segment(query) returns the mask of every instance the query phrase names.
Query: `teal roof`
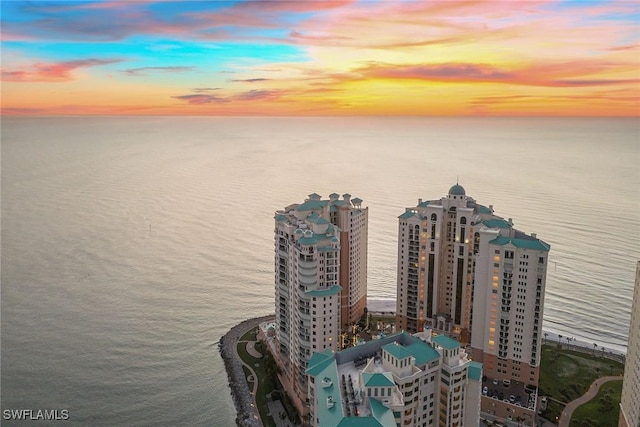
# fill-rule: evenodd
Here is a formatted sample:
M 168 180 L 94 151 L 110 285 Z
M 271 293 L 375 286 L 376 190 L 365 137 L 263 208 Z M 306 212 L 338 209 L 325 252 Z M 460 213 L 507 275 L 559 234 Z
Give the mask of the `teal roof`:
M 415 359 L 415 364 L 418 366 L 428 363 L 439 358 L 440 356 L 438 352 L 432 347 L 421 340 L 418 341 L 406 347 L 411 353 Z
M 309 368 L 305 371 L 309 375 L 315 377 L 316 383 L 325 379 L 329 380 L 331 385 L 324 387 L 319 384 L 316 387 L 317 410 L 318 410 L 317 416 L 322 420 L 322 425 L 331 426 L 337 426 L 344 418 L 344 412 L 336 361 L 334 356 L 329 350 L 322 353 L 314 353 L 309 362 Z M 334 402 L 330 408 L 326 406 L 329 399 Z M 315 362 L 319 361 L 312 366 L 310 362 Z
M 320 195 L 316 193 L 313 193 L 308 196 L 310 200 L 311 199 L 316 200 L 318 199 L 321 199 L 321 196 Z
M 393 411 L 386 407 L 379 401 L 375 399 L 370 399 L 370 406 L 372 413 L 373 417 L 379 422 L 381 426 L 386 427 L 396 427 L 396 423 L 393 415 Z
M 506 221 L 503 219 L 493 218 L 488 220 L 483 221 L 483 224 L 491 228 L 510 228 L 513 226 Z
M 370 373 L 362 372 L 362 378 L 365 386 L 370 387 L 387 387 L 395 385 L 391 374 L 387 372 L 383 373 Z
M 458 184 L 456 184 L 449 189 L 449 195 L 465 195 L 466 193 L 464 188 Z
M 362 203 L 362 199 L 355 197 L 357 198 L 352 199 L 352 202 L 355 204 L 360 204 Z
M 423 201 L 423 202 L 418 204 L 418 207 L 427 207 L 430 203 L 430 201 Z
M 381 348 L 389 353 L 397 359 L 403 359 L 412 356 L 412 353 L 403 346 L 398 344 L 394 342 L 386 345 Z
M 274 216 L 277 221 L 287 221 L 288 219 L 288 217 L 286 215 L 282 214 L 278 214 Z
M 492 214 L 492 210 L 487 207 L 483 205 L 477 204 L 476 206 L 478 213 L 483 214 Z
M 332 193 L 328 196 L 331 198 L 335 198 L 339 197 L 339 194 L 335 193 Z
M 436 343 L 438 345 L 449 350 L 457 348 L 461 345 L 460 344 L 459 342 L 445 335 L 439 335 L 433 338 L 432 337 L 432 341 Z
M 330 288 L 321 290 L 315 290 L 307 291 L 306 294 L 307 295 L 314 297 L 324 297 L 333 295 L 338 293 L 341 291 L 342 287 L 338 285 L 335 285 Z
M 377 400 L 373 399 L 369 401 L 372 415 L 367 417 L 345 416 L 342 402 L 343 398 L 340 387 L 337 365 L 334 354 L 329 349 L 322 352 L 314 352 L 309 361 L 306 373 L 315 378 L 316 383 L 317 415 L 320 421 L 320 425 L 328 427 L 396 427 L 392 411 Z M 317 382 L 327 379 L 331 385 L 324 387 Z M 327 401 L 330 397 L 334 403 L 331 408 L 327 408 Z M 391 385 L 395 385 L 392 380 Z
M 318 243 L 318 239 L 316 235 L 315 235 L 311 237 L 301 237 L 298 241 L 301 245 L 308 246 L 316 245 Z
M 416 215 L 416 213 L 411 211 L 406 211 L 406 212 L 399 216 L 398 218 L 401 219 L 407 219 Z
M 532 238 L 528 239 L 518 238 L 513 238 L 501 236 L 489 242 L 490 244 L 499 245 L 505 245 L 509 243 L 518 248 L 531 249 L 545 251 L 550 251 L 550 246 L 546 243 L 538 239 Z
M 332 358 L 334 353 L 329 349 L 327 349 L 321 352 L 314 352 L 309 360 L 308 365 L 310 366 L 314 364 L 314 360 L 316 363 L 324 360 L 328 358 Z
M 308 367 L 306 373 L 314 377 L 318 375 L 333 359 L 333 353 L 328 349 L 323 352 L 314 352 L 308 363 Z
M 479 381 L 481 380 L 482 372 L 482 363 L 480 363 L 476 361 L 471 361 L 468 370 L 468 377 L 474 380 Z
M 329 202 L 330 201 L 324 200 L 308 200 L 303 203 L 297 207 L 298 212 L 299 211 L 307 211 L 312 210 L 321 209 L 327 206 Z
M 310 222 L 317 224 L 329 224 L 329 221 L 321 217 L 315 212 L 314 212 L 306 218 Z
M 379 427 L 384 426 L 378 422 L 375 418 L 370 416 L 364 417 L 358 417 L 352 416 L 354 417 L 343 418 L 337 427 Z

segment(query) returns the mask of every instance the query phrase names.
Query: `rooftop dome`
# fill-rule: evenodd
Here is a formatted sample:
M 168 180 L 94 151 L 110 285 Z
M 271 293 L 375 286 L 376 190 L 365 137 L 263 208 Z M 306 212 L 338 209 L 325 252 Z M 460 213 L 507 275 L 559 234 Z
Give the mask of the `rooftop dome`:
M 448 194 L 451 195 L 459 195 L 461 196 L 466 194 L 465 190 L 461 185 L 457 184 L 456 184 L 450 188 Z

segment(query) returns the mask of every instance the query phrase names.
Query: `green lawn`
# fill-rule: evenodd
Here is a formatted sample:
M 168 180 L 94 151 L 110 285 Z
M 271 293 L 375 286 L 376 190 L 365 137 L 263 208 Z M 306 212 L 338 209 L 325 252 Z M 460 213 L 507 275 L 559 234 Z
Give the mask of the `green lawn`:
M 573 414 L 570 425 L 572 427 L 583 427 L 609 426 L 617 424 L 619 413 L 619 404 L 621 399 L 622 385 L 622 380 L 617 381 L 613 381 L 603 385 L 595 398 L 577 408 Z
M 541 365 L 539 387 L 539 394 L 549 396 L 563 402 L 567 403 L 584 394 L 588 389 L 590 385 L 596 378 L 609 375 L 619 375 L 623 374 L 624 364 L 600 357 L 597 352 L 595 356 L 590 354 L 567 350 L 561 350 L 554 344 L 542 345 Z M 552 421 L 559 416 L 563 408 L 561 404 L 552 404 L 543 412 L 542 416 Z
M 256 341 L 257 338 L 256 337 L 257 333 L 255 328 L 252 329 L 244 334 L 240 339 L 240 341 Z
M 246 350 L 246 343 L 240 343 L 237 348 L 241 359 L 250 366 L 256 373 L 256 375 L 259 379 L 258 387 L 256 393 L 256 404 L 265 427 L 275 427 L 275 424 L 271 417 L 267 415 L 268 413 L 267 399 L 266 395 L 276 388 L 272 378 L 268 378 L 265 372 L 264 365 L 264 359 L 258 359 L 251 356 Z M 245 375 L 248 375 L 248 370 L 244 369 Z M 250 390 L 254 383 L 250 383 Z

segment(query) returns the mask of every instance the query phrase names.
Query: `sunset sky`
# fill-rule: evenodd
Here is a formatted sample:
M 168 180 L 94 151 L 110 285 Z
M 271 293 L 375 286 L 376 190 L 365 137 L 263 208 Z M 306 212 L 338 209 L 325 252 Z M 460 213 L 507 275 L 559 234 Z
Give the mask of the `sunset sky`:
M 6 115 L 73 115 L 78 114 L 159 115 L 399 115 L 638 116 L 640 112 L 640 1 L 546 1 L 524 0 L 498 1 L 334 1 L 312 0 L 232 2 L 188 1 L 8 1 L 2 1 L 2 113 Z

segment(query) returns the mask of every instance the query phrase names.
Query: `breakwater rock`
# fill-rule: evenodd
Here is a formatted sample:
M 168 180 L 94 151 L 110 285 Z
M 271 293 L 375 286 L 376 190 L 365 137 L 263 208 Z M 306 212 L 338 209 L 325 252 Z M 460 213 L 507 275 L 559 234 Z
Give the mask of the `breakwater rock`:
M 237 344 L 239 340 L 247 331 L 257 328 L 260 323 L 274 319 L 274 315 L 270 315 L 246 320 L 231 328 L 219 341 L 219 349 L 225 365 L 232 397 L 237 413 L 236 424 L 241 427 L 261 427 L 262 423 L 257 408 L 250 405 L 253 403 L 253 397 L 250 392 L 242 367 L 243 365 L 241 360 L 237 353 Z

